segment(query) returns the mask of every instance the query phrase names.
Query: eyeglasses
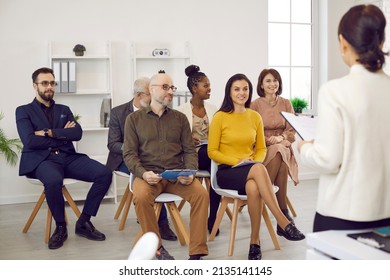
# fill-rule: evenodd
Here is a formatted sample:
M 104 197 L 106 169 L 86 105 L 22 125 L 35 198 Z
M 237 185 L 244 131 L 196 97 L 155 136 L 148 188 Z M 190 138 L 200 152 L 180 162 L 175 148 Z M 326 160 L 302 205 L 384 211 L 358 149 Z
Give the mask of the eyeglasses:
M 45 86 L 45 88 L 49 86 L 49 85 L 53 87 L 56 86 L 57 86 L 57 82 L 53 81 L 43 81 L 39 83 L 34 83 L 37 84 L 41 84 L 44 88 Z
M 138 92 L 138 94 L 142 94 L 146 96 L 150 96 L 150 93 L 142 92 Z
M 172 86 L 174 85 L 170 86 L 168 84 L 158 85 L 156 84 L 151 86 L 160 86 L 164 89 L 162 90 L 168 91 L 170 89 L 173 91 L 171 92 L 176 92 L 177 88 L 178 87 Z

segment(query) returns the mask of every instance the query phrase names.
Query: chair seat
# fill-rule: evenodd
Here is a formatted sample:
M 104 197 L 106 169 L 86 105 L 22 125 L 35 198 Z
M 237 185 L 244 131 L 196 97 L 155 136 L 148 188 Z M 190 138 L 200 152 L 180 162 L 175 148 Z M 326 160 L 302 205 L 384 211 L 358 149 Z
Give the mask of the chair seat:
M 221 196 L 223 196 L 233 198 L 238 198 L 242 200 L 247 200 L 247 196 L 245 195 L 240 195 L 237 190 L 227 189 L 217 188 L 219 189 L 215 189 L 215 192 Z M 279 189 L 279 187 L 275 186 L 273 186 L 274 192 L 275 194 Z
M 69 178 L 64 178 L 63 181 L 63 185 L 68 185 L 80 182 L 80 181 L 75 179 Z M 42 186 L 42 182 L 39 179 L 26 177 L 27 181 L 32 184 L 37 185 L 38 185 Z
M 156 197 L 155 202 L 159 203 L 163 203 L 177 201 L 181 201 L 182 199 L 181 197 L 175 194 L 167 193 L 161 193 L 160 195 Z

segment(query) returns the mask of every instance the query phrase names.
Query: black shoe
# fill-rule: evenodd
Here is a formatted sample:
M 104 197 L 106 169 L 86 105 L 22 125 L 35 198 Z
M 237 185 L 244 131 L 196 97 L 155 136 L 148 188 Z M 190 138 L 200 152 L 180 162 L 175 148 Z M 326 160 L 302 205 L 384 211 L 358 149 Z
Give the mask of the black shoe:
M 170 256 L 169 252 L 162 246 L 157 250 L 155 255 L 156 259 L 161 260 L 174 260 L 174 258 L 171 254 Z
M 97 230 L 90 221 L 88 221 L 83 223 L 77 222 L 76 224 L 75 233 L 80 236 L 84 237 L 91 240 L 98 241 L 102 241 L 106 239 L 105 235 Z
M 290 216 L 289 211 L 288 209 L 281 209 L 281 210 L 284 215 L 291 223 L 295 225 L 294 219 Z
M 260 245 L 254 244 L 250 244 L 249 252 L 248 256 L 248 260 L 261 260 L 262 258 L 261 248 Z
M 159 226 L 159 230 L 161 238 L 165 240 L 171 241 L 175 241 L 177 240 L 177 236 L 175 234 L 170 228 L 168 223 L 160 225 Z
M 57 226 L 55 230 L 48 243 L 49 250 L 50 249 L 57 249 L 63 246 L 64 241 L 67 239 L 68 235 L 66 226 Z
M 193 255 L 190 255 L 190 258 L 187 260 L 203 260 L 202 256 L 205 256 L 202 254 L 197 254 Z
M 284 230 L 278 225 L 277 228 L 277 234 L 280 236 L 282 236 L 289 240 L 293 241 L 297 241 L 305 239 L 305 235 L 298 230 L 294 224 L 291 223 L 287 225 Z
M 208 222 L 208 228 L 209 234 L 211 234 L 215 221 L 215 219 L 210 219 L 209 217 Z M 218 236 L 220 232 L 219 229 L 217 229 L 216 236 Z

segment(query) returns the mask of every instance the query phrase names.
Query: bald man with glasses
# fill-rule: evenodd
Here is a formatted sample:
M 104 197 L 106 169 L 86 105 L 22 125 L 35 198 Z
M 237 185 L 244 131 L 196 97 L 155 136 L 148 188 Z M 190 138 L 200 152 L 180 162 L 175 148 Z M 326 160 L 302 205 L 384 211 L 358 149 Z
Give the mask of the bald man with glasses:
M 117 170 L 129 174 L 131 173 L 123 160 L 123 151 L 124 131 L 125 121 L 128 115 L 136 111 L 146 107 L 150 104 L 151 96 L 150 97 L 149 87 L 150 79 L 146 77 L 142 77 L 135 80 L 133 87 L 133 99 L 112 109 L 110 115 L 108 138 L 108 142 L 107 146 L 109 150 L 109 153 L 106 165 L 111 171 Z M 161 238 L 165 240 L 173 241 L 177 240 L 177 236 L 175 234 L 170 228 L 167 216 L 167 211 L 165 205 L 162 208 L 158 223 Z
M 176 88 L 173 84 L 171 77 L 163 72 L 152 76 L 149 88 L 151 95 L 151 102 L 149 106 L 131 114 L 126 118 L 123 152 L 125 163 L 136 177 L 133 183 L 133 197 L 137 216 L 143 232 L 154 232 L 158 235 L 158 226 L 153 206 L 155 198 L 162 192 L 166 192 L 176 194 L 188 201 L 191 207 L 190 214 L 190 237 L 189 250 L 190 260 L 198 260 L 208 254 L 207 239 L 207 222 L 209 199 L 208 192 L 194 176 L 180 176 L 175 180 L 167 180 L 162 178 L 160 174 L 166 169 L 198 169 L 198 158 L 189 123 L 186 116 L 182 113 L 170 108 Z M 161 240 L 155 257 L 160 260 L 170 260 L 174 259 L 163 246 Z

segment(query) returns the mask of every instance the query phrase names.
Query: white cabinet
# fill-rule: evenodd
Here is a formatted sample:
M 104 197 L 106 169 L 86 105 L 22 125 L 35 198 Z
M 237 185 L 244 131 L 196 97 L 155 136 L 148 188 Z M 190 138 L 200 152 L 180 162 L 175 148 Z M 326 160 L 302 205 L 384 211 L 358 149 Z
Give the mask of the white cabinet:
M 187 77 L 185 74 L 185 68 L 191 63 L 190 58 L 190 47 L 189 42 L 182 42 L 178 43 L 131 43 L 132 54 L 133 74 L 133 81 L 141 77 L 150 77 L 158 73 L 158 71 L 163 70 L 172 77 L 174 85 L 178 88 L 175 94 L 173 104 L 174 108 L 184 102 L 188 101 L 191 95 L 186 85 Z M 159 54 L 161 50 L 162 55 Z
M 49 42 L 49 64 L 55 73 L 58 84 L 54 98 L 57 103 L 69 106 L 74 115 L 80 115 L 79 122 L 83 130 L 83 135 L 81 140 L 75 143 L 76 150 L 81 153 L 84 153 L 105 165 L 108 154 L 107 143 L 108 125 L 108 121 L 101 112 L 102 104 L 105 103 L 106 111 L 111 109 L 113 95 L 112 88 L 112 59 L 111 42 L 82 42 L 86 49 L 83 56 L 76 56 L 73 50 L 74 46 L 80 42 Z M 116 199 L 114 195 L 115 190 L 110 190 L 106 197 L 112 197 Z M 81 199 L 85 199 L 85 194 L 80 195 Z M 69 88 L 66 83 L 71 87 Z

